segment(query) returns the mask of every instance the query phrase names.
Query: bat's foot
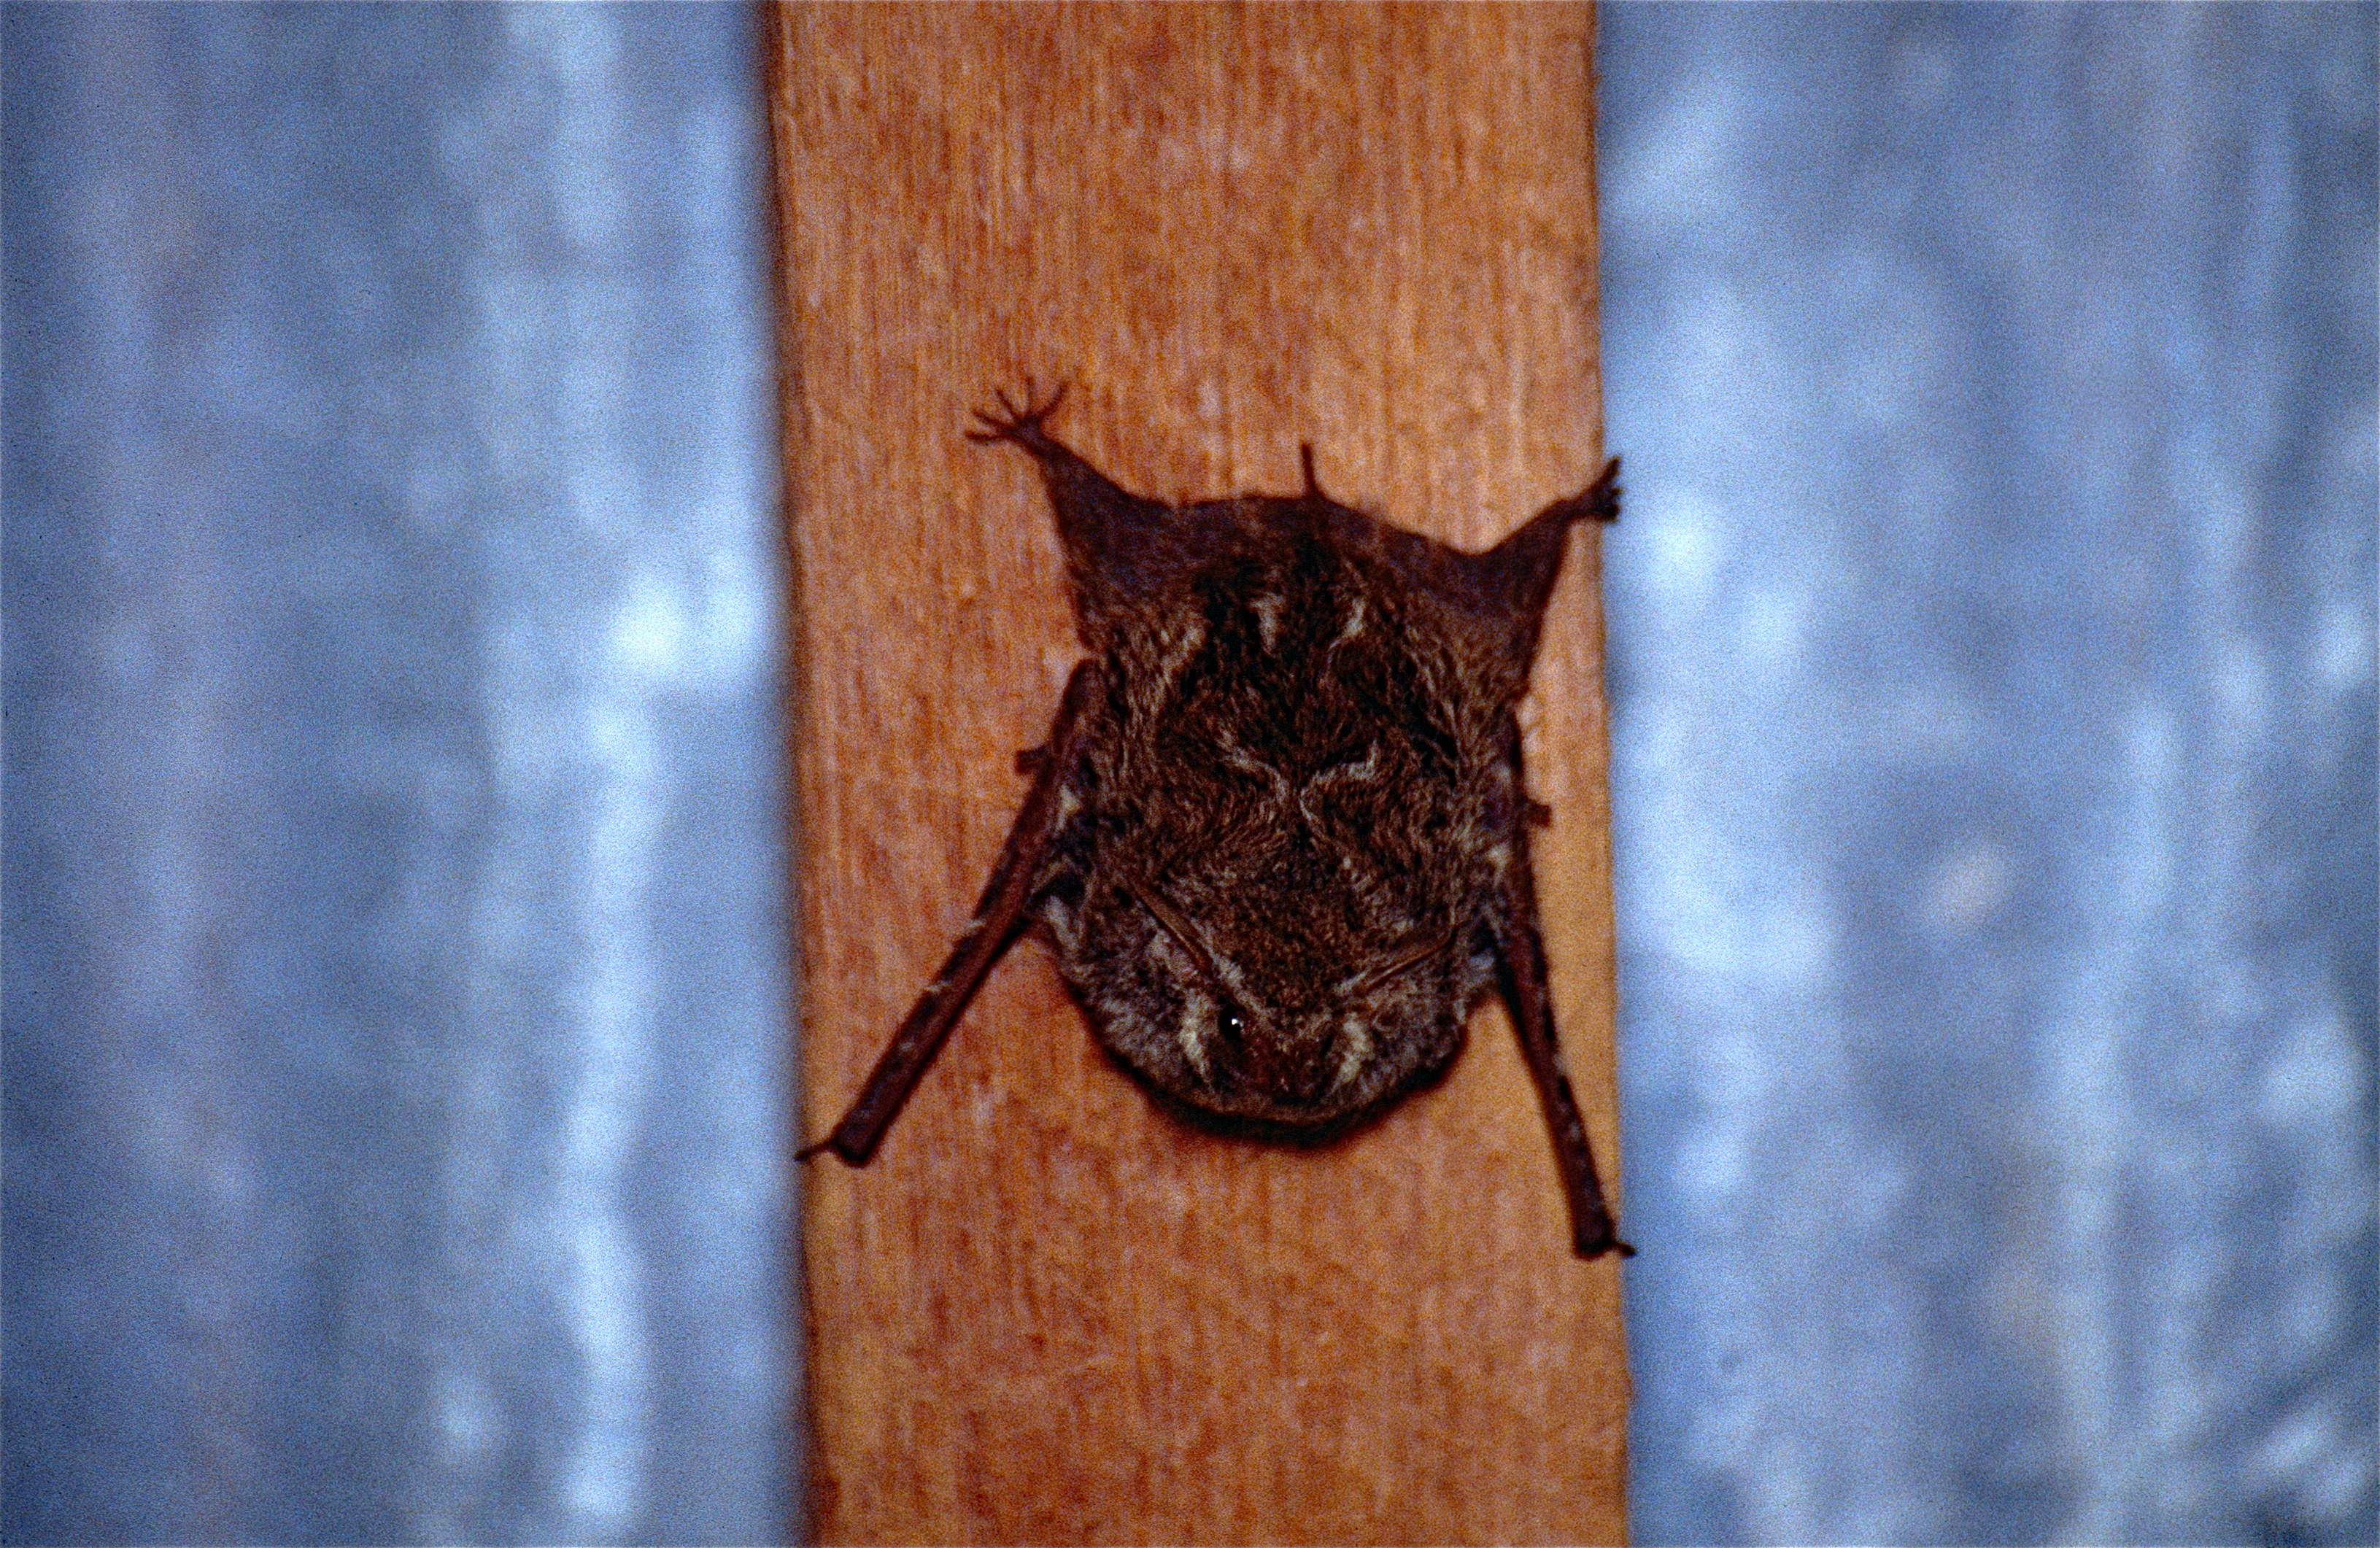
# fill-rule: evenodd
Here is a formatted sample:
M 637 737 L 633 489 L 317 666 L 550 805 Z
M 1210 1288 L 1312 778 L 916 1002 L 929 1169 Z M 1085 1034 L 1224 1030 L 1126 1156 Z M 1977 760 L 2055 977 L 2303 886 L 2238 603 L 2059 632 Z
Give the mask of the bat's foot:
M 1004 390 L 994 392 L 999 410 L 976 409 L 973 415 L 983 428 L 965 431 L 968 440 L 980 443 L 1005 441 L 1013 441 L 1038 454 L 1055 444 L 1042 429 L 1043 423 L 1061 405 L 1071 384 L 1062 383 L 1045 398 L 1036 404 L 1034 387 L 1029 378 L 1025 385 L 1024 407 L 1012 401 Z
M 1609 461 L 1595 481 L 1580 493 L 1560 502 L 1553 508 L 1569 520 L 1589 520 L 1609 525 L 1618 519 L 1622 489 L 1619 482 L 1620 460 L 1616 456 Z
M 1585 493 L 1584 498 L 1591 502 L 1588 518 L 1608 524 L 1616 521 L 1619 517 L 1622 489 L 1619 481 L 1621 464 L 1617 456 L 1609 459 L 1596 481 Z
M 1566 524 L 1572 521 L 1601 521 L 1608 525 L 1621 519 L 1621 458 L 1614 456 L 1595 478 L 1595 482 L 1565 500 L 1559 500 L 1540 513 L 1540 519 L 1552 515 Z

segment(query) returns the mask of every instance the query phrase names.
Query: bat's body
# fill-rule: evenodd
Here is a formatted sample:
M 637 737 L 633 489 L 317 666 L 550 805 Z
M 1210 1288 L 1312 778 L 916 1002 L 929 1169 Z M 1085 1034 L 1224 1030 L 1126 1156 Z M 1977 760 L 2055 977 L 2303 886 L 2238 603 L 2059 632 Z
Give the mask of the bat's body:
M 1053 402 L 1019 412 L 1004 404 L 980 437 L 1015 442 L 1038 463 L 1056 512 L 1086 659 L 1072 676 L 1048 744 L 1026 759 L 1034 783 L 970 925 L 844 1119 L 820 1145 L 856 1165 L 868 1159 L 985 974 L 1016 936 L 1038 922 L 1101 1043 L 1155 1094 L 1187 1117 L 1267 1139 L 1320 1139 L 1363 1121 L 1442 1071 L 1460 1049 L 1469 1009 L 1500 984 L 1545 1109 L 1581 1255 L 1633 1251 L 1616 1238 L 1556 1042 L 1529 860 L 1530 821 L 1515 716 L 1571 523 L 1617 514 L 1616 463 L 1585 493 L 1552 505 L 1496 549 L 1470 555 L 1385 525 L 1321 493 L 1307 457 L 1305 492 L 1171 506 L 1125 492 L 1043 430 Z

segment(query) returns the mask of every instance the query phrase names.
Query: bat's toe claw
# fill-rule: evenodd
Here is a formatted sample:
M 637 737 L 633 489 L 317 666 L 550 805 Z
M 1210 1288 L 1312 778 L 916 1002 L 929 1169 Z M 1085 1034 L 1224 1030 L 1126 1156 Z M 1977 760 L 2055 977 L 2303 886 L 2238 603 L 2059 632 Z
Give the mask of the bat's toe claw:
M 1002 388 L 993 391 L 998 412 L 980 408 L 971 411 L 983 429 L 965 431 L 967 439 L 975 441 L 1013 441 L 1030 449 L 1048 441 L 1041 425 L 1063 401 L 1070 383 L 1062 383 L 1045 398 L 1038 400 L 1028 378 L 1021 407 Z

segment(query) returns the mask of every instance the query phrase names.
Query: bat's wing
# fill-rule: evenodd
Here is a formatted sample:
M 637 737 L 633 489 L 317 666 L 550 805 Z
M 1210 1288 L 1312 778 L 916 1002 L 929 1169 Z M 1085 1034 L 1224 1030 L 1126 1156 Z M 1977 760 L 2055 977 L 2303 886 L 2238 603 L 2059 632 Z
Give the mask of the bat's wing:
M 1046 430 L 1044 424 L 1063 396 L 1063 388 L 1037 405 L 1020 407 L 1001 393 L 999 412 L 977 411 L 981 429 L 968 432 L 973 441 L 1012 442 L 1035 457 L 1049 494 L 1066 562 L 1067 577 L 1082 640 L 1096 656 L 1107 654 L 1118 621 L 1212 557 L 1229 531 L 1203 510 L 1184 510 L 1126 490 Z
M 1029 910 L 1045 860 L 1063 826 L 1062 792 L 1082 766 L 1088 713 L 1103 684 L 1098 666 L 1086 660 L 1072 674 L 1046 746 L 1033 767 L 1034 780 L 970 920 L 943 965 L 885 1048 L 859 1096 L 828 1137 L 801 1150 L 797 1160 L 829 1150 L 854 1167 L 868 1162 L 991 968 L 1030 923 Z
M 1537 1090 L 1572 1220 L 1574 1248 L 1579 1256 L 1591 1259 L 1610 1251 L 1630 1257 L 1635 1250 L 1619 1239 L 1600 1183 L 1577 1103 L 1561 1062 L 1550 996 L 1529 849 L 1531 804 L 1525 798 L 1518 724 L 1507 714 L 1505 724 L 1512 790 L 1504 826 L 1508 854 L 1492 917 L 1501 986 L 1524 1058 Z
M 1614 458 L 1584 491 L 1553 502 L 1492 549 L 1473 554 L 1391 528 L 1383 535 L 1385 555 L 1414 587 L 1465 618 L 1488 645 L 1488 688 L 1505 703 L 1524 692 L 1547 608 L 1565 554 L 1570 527 L 1577 521 L 1611 522 L 1617 518 L 1620 500 L 1619 462 Z

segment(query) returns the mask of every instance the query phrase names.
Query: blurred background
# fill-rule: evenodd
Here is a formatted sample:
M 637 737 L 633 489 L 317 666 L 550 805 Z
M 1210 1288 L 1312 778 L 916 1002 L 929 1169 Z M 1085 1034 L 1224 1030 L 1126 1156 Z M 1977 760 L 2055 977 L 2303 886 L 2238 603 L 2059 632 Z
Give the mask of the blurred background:
M 758 25 L 745 7 L 9 6 L 5 21 L 6 1001 L 5 1535 L 13 1542 L 731 1542 L 780 1538 L 793 1518 L 789 995 L 771 304 Z
M 5 1237 L 0 1237 L 0 1534 L 8 1542 L 762 1542 L 799 1526 L 798 1347 L 789 1255 L 792 1038 L 766 155 L 758 18 L 743 6 L 16 6 L 0 10 L 5 642 Z M 2380 528 L 2374 7 L 1626 5 L 1601 13 L 1605 380 L 1631 505 L 1608 544 L 1620 902 L 1635 1533 L 1642 1542 L 2374 1542 L 2375 1495 L 2375 530 Z
M 1645 1256 L 1629 1269 L 1636 1529 L 1646 1542 L 2374 1542 L 2374 857 L 2375 211 L 2374 6 L 1710 7 L 1618 4 L 1602 12 L 1602 192 L 1608 429 L 1632 496 L 1609 556 L 1626 1201 Z

